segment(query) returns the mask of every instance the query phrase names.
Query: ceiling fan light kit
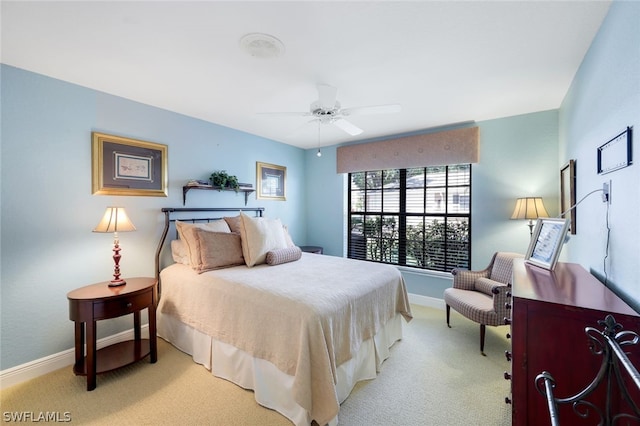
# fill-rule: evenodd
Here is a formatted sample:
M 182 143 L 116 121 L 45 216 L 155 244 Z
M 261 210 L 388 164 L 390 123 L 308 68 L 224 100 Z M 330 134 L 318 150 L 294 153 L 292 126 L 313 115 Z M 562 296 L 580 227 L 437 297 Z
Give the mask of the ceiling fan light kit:
M 396 104 L 366 106 L 342 109 L 340 102 L 337 99 L 337 88 L 324 84 L 317 85 L 318 95 L 318 99 L 310 104 L 309 112 L 288 112 L 262 113 L 264 114 L 286 116 L 310 116 L 315 118 L 309 122 L 317 122 L 320 124 L 331 124 L 342 130 L 351 136 L 355 136 L 363 133 L 363 130 L 342 117 L 354 115 L 365 115 L 389 113 L 396 113 L 401 111 L 400 105 Z

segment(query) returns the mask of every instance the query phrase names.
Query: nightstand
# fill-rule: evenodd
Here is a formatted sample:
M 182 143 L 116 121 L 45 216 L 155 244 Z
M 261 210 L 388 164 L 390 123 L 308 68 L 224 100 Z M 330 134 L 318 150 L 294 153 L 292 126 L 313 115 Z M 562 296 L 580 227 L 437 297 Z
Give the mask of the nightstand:
M 323 247 L 317 246 L 300 246 L 300 249 L 304 252 L 319 254 L 323 254 Z
M 96 375 L 134 363 L 150 354 L 150 363 L 155 363 L 157 359 L 156 310 L 158 302 L 157 280 L 153 278 L 126 278 L 126 285 L 110 288 L 107 281 L 79 288 L 68 293 L 70 319 L 75 322 L 75 362 L 73 370 L 76 375 L 87 375 L 87 391 L 96 389 Z M 96 350 L 96 321 L 124 316 L 133 313 L 134 327 L 134 339 L 118 343 Z M 149 339 L 141 339 L 140 313 L 145 307 L 148 311 L 149 329 Z M 86 357 L 84 352 L 85 338 L 86 327 Z

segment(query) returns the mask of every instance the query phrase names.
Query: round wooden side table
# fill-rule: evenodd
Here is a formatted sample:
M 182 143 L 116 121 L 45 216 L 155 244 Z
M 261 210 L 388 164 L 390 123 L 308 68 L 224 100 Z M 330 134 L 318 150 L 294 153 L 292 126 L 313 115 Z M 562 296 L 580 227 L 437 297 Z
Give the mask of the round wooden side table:
M 157 358 L 156 309 L 158 301 L 157 282 L 155 278 L 126 278 L 126 284 L 118 287 L 109 287 L 109 281 L 94 284 L 79 288 L 68 293 L 70 319 L 75 322 L 75 362 L 73 370 L 76 375 L 87 375 L 87 391 L 96 389 L 96 375 L 134 363 L 150 355 L 150 363 L 155 363 Z M 96 350 L 96 321 L 124 316 L 133 313 L 134 325 L 134 339 L 118 343 Z M 149 332 L 149 339 L 141 339 L 140 311 L 146 308 L 148 310 Z M 86 357 L 84 353 L 85 339 L 86 328 Z

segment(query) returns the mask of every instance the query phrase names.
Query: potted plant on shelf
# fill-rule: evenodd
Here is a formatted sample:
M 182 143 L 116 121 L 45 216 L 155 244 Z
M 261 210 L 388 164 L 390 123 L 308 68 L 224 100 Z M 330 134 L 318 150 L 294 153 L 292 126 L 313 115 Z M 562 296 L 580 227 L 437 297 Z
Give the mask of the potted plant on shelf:
M 213 187 L 220 189 L 218 190 L 227 189 L 231 189 L 238 192 L 239 188 L 239 184 L 237 176 L 227 174 L 226 170 L 220 170 L 212 173 L 209 179 Z

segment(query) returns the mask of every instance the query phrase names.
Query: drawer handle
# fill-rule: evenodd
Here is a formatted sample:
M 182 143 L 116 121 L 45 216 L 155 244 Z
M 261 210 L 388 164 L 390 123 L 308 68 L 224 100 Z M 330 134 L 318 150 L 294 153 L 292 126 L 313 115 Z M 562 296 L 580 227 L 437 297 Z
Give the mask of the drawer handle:
M 511 305 L 510 303 L 506 303 L 504 304 L 505 308 L 505 309 L 509 310 L 511 309 Z
M 131 308 L 132 307 L 132 303 L 130 302 L 128 302 L 126 306 L 127 308 Z
M 505 397 L 505 404 L 511 404 L 512 401 L 511 400 L 509 397 Z
M 508 372 L 504 372 L 504 379 L 507 380 L 511 380 L 511 376 Z
M 511 334 L 510 333 L 506 333 L 505 337 L 508 339 L 511 339 Z
M 506 318 L 505 316 L 504 320 L 504 324 L 506 325 L 510 325 L 511 324 L 511 320 L 510 318 Z
M 505 356 L 507 360 L 508 361 L 510 362 L 512 358 L 512 354 L 508 351 L 509 350 L 505 351 Z

